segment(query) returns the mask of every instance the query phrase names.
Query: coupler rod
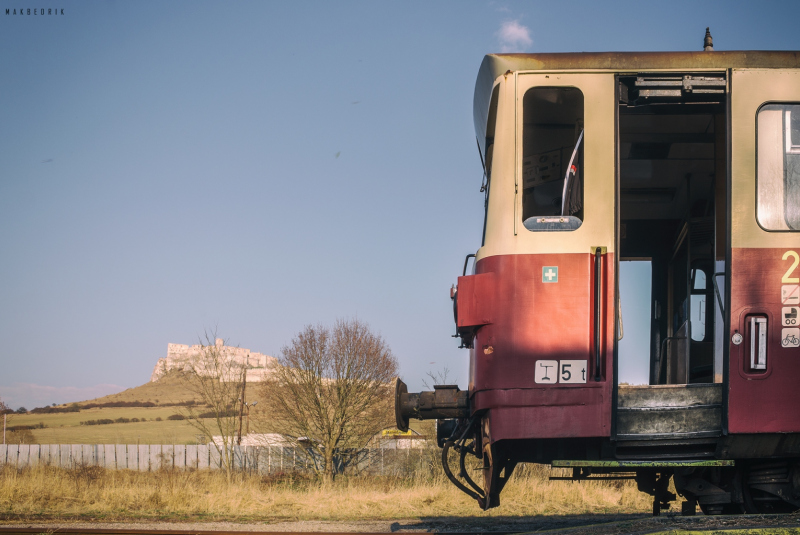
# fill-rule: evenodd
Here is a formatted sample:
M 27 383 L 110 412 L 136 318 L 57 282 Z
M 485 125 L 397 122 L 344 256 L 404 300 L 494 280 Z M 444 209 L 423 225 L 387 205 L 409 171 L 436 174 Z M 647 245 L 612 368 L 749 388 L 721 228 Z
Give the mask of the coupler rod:
M 395 396 L 395 412 L 397 428 L 402 431 L 408 431 L 410 417 L 422 420 L 433 419 L 466 418 L 470 416 L 468 392 L 459 390 L 458 385 L 435 385 L 433 391 L 425 391 L 418 393 L 408 393 L 407 385 L 398 378 L 396 383 Z

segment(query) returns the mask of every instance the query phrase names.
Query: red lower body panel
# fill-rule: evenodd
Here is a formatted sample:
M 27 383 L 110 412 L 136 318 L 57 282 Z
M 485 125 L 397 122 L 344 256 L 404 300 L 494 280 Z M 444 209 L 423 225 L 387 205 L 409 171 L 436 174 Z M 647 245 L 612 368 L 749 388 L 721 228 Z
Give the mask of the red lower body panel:
M 800 311 L 796 295 L 800 295 L 799 285 L 788 281 L 800 275 L 800 266 L 791 271 L 794 257 L 783 258 L 788 249 L 769 248 L 765 249 L 733 249 L 731 265 L 731 329 L 726 342 L 730 344 L 728 415 L 728 429 L 730 433 L 800 433 L 800 347 L 793 345 L 792 333 L 798 331 L 792 311 Z M 750 355 L 752 344 L 751 320 L 755 318 L 766 318 L 766 370 L 752 369 Z M 737 332 L 742 335 L 742 342 L 736 345 L 731 339 Z
M 476 393 L 473 400 L 477 410 L 490 409 L 492 440 L 511 439 L 550 438 L 600 437 L 609 435 L 610 412 L 610 400 L 608 396 L 604 396 L 603 387 L 590 386 L 579 388 L 558 388 L 515 390 L 490 390 Z
M 601 256 L 601 303 L 595 303 L 594 254 L 503 255 L 484 258 L 476 266 L 476 274 L 494 274 L 481 280 L 492 287 L 474 290 L 473 309 L 479 309 L 481 298 L 491 300 L 491 313 L 480 315 L 484 324 L 477 330 L 471 355 L 470 388 L 474 410 L 490 410 L 492 440 L 569 437 L 605 437 L 611 434 L 611 398 L 614 321 L 614 262 L 612 253 Z M 595 309 L 600 306 L 600 374 L 595 368 Z

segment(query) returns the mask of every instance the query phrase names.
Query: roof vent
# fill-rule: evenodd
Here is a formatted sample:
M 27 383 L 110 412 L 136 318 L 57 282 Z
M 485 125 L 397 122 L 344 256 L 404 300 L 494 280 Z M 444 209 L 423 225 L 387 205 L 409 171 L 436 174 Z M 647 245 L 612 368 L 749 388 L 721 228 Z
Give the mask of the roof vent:
M 704 51 L 714 51 L 713 45 L 713 41 L 712 36 L 711 36 L 709 27 L 707 27 L 706 30 L 704 41 Z

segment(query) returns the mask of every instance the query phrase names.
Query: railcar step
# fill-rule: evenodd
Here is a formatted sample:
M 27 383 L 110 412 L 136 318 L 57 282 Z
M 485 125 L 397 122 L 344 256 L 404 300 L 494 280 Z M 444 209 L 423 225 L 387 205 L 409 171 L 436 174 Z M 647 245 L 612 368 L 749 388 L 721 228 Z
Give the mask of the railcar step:
M 666 461 L 662 460 L 658 461 L 630 460 L 556 460 L 551 462 L 551 467 L 558 468 L 589 467 L 616 468 L 628 468 L 688 467 L 706 467 L 735 466 L 734 460 L 684 460 Z
M 691 384 L 690 385 L 620 386 L 618 392 L 617 415 L 617 437 L 634 440 L 653 440 L 665 438 L 685 438 L 709 436 L 717 436 L 721 435 L 722 409 L 722 384 Z
M 687 385 L 646 385 L 640 386 L 620 385 L 618 391 L 618 408 L 685 408 L 697 406 L 722 405 L 722 384 L 689 384 Z

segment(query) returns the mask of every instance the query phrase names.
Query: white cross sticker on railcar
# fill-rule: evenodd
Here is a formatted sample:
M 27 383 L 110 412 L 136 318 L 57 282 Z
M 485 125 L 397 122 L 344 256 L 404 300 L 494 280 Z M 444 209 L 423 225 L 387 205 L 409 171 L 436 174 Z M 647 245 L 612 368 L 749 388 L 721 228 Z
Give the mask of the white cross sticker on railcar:
M 544 266 L 542 273 L 542 282 L 547 283 L 552 283 L 550 282 L 558 283 L 558 266 Z

